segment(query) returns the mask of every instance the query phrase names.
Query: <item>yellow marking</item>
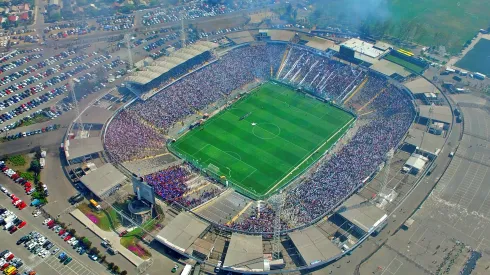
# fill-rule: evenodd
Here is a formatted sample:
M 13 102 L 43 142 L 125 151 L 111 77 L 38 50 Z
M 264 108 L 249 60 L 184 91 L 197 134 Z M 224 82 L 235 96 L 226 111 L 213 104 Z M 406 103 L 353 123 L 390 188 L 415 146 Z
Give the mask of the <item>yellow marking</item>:
M 307 157 L 298 165 L 294 168 L 283 178 L 279 181 L 267 192 L 263 195 L 267 195 L 272 191 L 283 181 L 288 177 L 296 170 L 305 162 L 307 161 L 316 153 L 327 143 L 333 138 L 337 136 L 337 134 L 345 128 L 345 127 L 350 126 L 351 122 L 356 118 L 353 118 L 341 128 L 334 134 L 329 138 Z
M 375 111 L 369 111 L 369 112 L 359 115 L 359 117 L 362 116 L 364 116 L 374 112 Z
M 381 94 L 387 89 L 385 88 L 382 90 L 371 99 L 363 106 L 359 109 L 356 111 L 360 112 L 361 111 L 370 104 Z
M 366 77 L 364 80 L 356 89 L 344 102 L 343 104 L 345 105 L 346 104 L 352 99 L 350 98 L 353 98 L 355 94 L 356 94 L 361 90 L 368 80 L 369 77 Z
M 139 161 L 141 161 L 155 158 L 167 155 L 170 155 L 170 153 L 162 153 L 164 154 L 160 154 L 152 156 L 145 157 L 137 159 L 130 160 L 130 162 Z
M 197 192 L 210 184 L 211 183 L 207 182 L 205 184 L 196 188 L 195 188 L 192 190 L 184 194 L 182 197 L 185 197 Z
M 243 209 L 228 222 L 227 225 L 229 225 L 237 220 L 248 208 L 252 205 L 253 201 L 250 201 Z

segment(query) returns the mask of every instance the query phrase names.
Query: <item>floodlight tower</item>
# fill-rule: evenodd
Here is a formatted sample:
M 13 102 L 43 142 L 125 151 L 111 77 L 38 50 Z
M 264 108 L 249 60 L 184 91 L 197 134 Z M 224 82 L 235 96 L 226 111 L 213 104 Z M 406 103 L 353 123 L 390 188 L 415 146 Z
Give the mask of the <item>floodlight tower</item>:
M 274 260 L 282 258 L 281 257 L 280 239 L 281 225 L 281 219 L 282 207 L 284 203 L 285 197 L 281 190 L 271 201 L 272 202 L 273 202 L 276 214 L 274 221 L 273 227 L 274 232 L 273 233 L 272 252 L 272 256 Z
M 81 136 L 82 135 L 84 131 L 84 128 L 82 120 L 81 115 L 78 104 L 74 87 L 74 83 L 73 78 L 70 78 L 69 81 L 69 87 L 72 98 L 73 103 L 76 113 L 77 116 L 75 120 L 75 125 L 78 125 L 78 129 Z
M 185 18 L 184 13 L 186 12 L 182 11 L 181 14 L 181 32 L 182 48 L 184 48 L 186 44 L 185 30 L 184 23 L 184 16 Z
M 385 171 L 384 180 L 381 187 L 379 191 L 379 193 L 382 193 L 385 189 L 389 182 L 389 175 L 391 166 L 391 162 L 394 155 L 394 149 L 392 148 L 386 153 L 385 168 L 384 166 Z
M 133 60 L 132 55 L 130 41 L 131 43 L 131 34 L 127 33 L 129 34 L 125 34 L 125 41 L 127 45 L 128 55 L 129 70 L 132 70 L 133 68 Z

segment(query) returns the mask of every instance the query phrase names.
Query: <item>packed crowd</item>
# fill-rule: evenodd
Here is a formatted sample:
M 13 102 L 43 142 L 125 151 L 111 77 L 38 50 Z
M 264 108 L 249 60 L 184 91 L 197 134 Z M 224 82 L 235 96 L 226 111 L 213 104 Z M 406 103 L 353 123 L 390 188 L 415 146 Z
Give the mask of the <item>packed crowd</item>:
M 350 103 L 353 108 L 369 103 L 369 109 L 373 111 L 367 123 L 362 125 L 349 142 L 328 160 L 316 165 L 310 177 L 301 184 L 289 190 L 283 207 L 282 226 L 286 228 L 310 222 L 328 212 L 361 186 L 363 180 L 373 173 L 379 165 L 384 161 L 389 150 L 396 147 L 408 129 L 415 115 L 409 96 L 388 82 L 382 77 L 370 74 L 367 82 Z M 164 131 L 176 123 L 213 103 L 225 98 L 232 92 L 258 79 L 270 79 L 271 71 L 278 72 L 286 45 L 282 44 L 270 44 L 255 46 L 245 46 L 233 50 L 216 61 L 196 71 L 167 87 L 146 102 L 138 102 L 115 118 L 109 127 L 106 138 L 107 148 L 117 161 L 125 161 L 150 154 L 152 150 L 163 147 L 164 138 L 154 129 L 160 129 Z M 286 64 L 279 74 L 279 78 L 295 85 L 310 88 L 326 98 L 341 99 L 351 90 L 362 82 L 365 76 L 365 72 L 312 53 L 300 48 L 293 48 L 286 58 Z M 146 176 L 146 180 L 154 187 L 158 195 L 166 200 L 179 202 L 191 208 L 213 197 L 214 192 L 203 192 L 198 199 L 183 199 L 182 195 L 189 191 L 184 182 L 188 179 L 189 168 L 173 168 Z M 260 213 L 255 208 L 243 218 L 229 226 L 241 230 L 270 232 L 275 214 L 271 206 L 265 206 Z M 141 120 L 151 125 L 142 124 Z
M 228 96 L 231 92 L 252 82 L 258 79 L 269 79 L 271 72 L 271 66 L 276 72 L 280 64 L 285 45 L 279 44 L 250 47 L 248 46 L 242 47 L 234 50 L 217 61 L 197 71 L 169 86 L 147 101 L 134 104 L 130 109 L 137 114 L 157 127 L 162 129 L 166 129 L 175 123 L 182 120 L 187 117 L 215 102 Z
M 408 129 L 415 115 L 411 105 L 409 97 L 399 90 L 385 81 L 376 81 L 377 85 L 373 84 L 364 86 L 360 93 L 375 94 L 384 89 L 384 93 L 372 102 L 372 107 L 377 115 L 367 124 L 361 126 L 352 140 L 328 161 L 320 163 L 310 177 L 301 184 L 288 191 L 281 216 L 283 228 L 301 225 L 310 222 L 323 215 L 334 208 L 362 185 L 363 180 L 376 170 L 379 164 L 386 160 L 386 154 L 390 149 L 395 148 Z M 254 231 L 270 232 L 270 226 L 273 222 L 275 214 L 252 216 L 246 219 L 230 225 L 236 229 Z M 358 102 L 364 104 L 373 97 L 368 96 Z
M 147 183 L 154 188 L 155 193 L 159 195 L 163 199 L 170 202 L 180 200 L 183 195 L 188 191 L 188 187 L 185 183 L 191 174 L 189 170 L 184 166 L 173 166 L 158 172 L 147 175 L 144 178 Z
M 142 158 L 153 155 L 160 149 L 164 148 L 165 144 L 164 136 L 153 128 L 141 122 L 138 117 L 133 111 L 128 110 L 124 110 L 119 114 L 117 115 L 109 125 L 106 132 L 105 145 L 112 160 L 116 162 L 123 162 L 132 160 L 136 158 Z
M 291 84 L 304 87 L 318 94 L 319 96 L 337 101 L 340 101 L 364 79 L 365 73 L 361 70 L 336 61 L 308 50 L 294 46 L 288 53 L 285 64 L 279 74 L 278 79 L 289 82 Z

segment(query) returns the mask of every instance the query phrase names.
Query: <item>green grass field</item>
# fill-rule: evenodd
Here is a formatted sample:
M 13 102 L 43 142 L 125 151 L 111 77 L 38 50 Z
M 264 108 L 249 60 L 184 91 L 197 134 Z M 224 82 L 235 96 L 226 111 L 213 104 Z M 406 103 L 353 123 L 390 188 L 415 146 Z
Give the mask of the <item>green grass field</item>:
M 411 63 L 396 56 L 389 54 L 385 56 L 384 59 L 388 60 L 394 63 L 406 68 L 419 74 L 422 73 L 424 68 L 421 67 L 415 64 Z
M 266 83 L 247 96 L 213 117 L 202 126 L 189 132 L 170 146 L 188 160 L 196 161 L 205 169 L 211 164 L 219 168 L 219 176 L 224 176 L 236 186 L 259 197 L 271 195 L 274 191 L 283 186 L 321 156 L 328 149 L 346 132 L 355 119 L 352 115 L 338 108 L 295 91 L 285 86 L 273 83 Z

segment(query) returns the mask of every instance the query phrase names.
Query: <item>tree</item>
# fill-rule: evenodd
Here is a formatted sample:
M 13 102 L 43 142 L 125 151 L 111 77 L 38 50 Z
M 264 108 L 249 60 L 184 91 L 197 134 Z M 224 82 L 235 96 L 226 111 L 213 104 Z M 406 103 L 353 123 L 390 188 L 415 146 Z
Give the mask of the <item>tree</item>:
M 127 275 L 128 274 L 126 270 L 122 270 L 124 271 L 121 271 L 120 275 Z
M 35 160 L 31 161 L 30 167 L 29 169 L 36 174 L 39 174 L 41 171 L 41 167 L 39 161 Z
M 101 258 L 101 262 L 105 262 L 106 260 L 106 255 L 103 255 Z
M 119 267 L 116 265 L 115 264 L 112 268 L 112 271 L 116 273 L 119 273 Z
M 112 262 L 111 262 L 108 264 L 108 268 L 111 269 L 116 265 Z
M 90 250 L 91 254 L 98 254 L 99 252 L 99 251 L 96 247 L 92 247 Z
M 68 231 L 72 237 L 73 236 L 77 233 L 76 232 L 74 229 L 69 229 Z
M 85 237 L 83 237 L 82 240 L 83 243 L 87 249 L 90 249 L 92 244 L 92 242 Z

